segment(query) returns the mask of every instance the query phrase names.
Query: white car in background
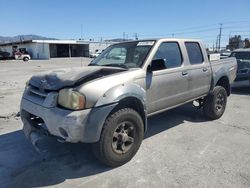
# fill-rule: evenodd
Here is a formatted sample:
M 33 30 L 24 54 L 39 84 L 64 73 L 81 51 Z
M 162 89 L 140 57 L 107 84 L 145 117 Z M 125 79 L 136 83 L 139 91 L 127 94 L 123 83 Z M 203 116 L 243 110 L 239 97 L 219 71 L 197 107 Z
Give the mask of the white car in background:
M 25 48 L 19 48 L 14 54 L 14 59 L 18 60 L 29 61 L 31 58 L 30 54 L 27 52 Z
M 89 57 L 91 58 L 95 58 L 103 52 L 101 51 L 97 51 L 94 53 L 90 53 Z
M 17 60 L 29 61 L 31 58 L 29 54 L 15 54 L 14 58 Z

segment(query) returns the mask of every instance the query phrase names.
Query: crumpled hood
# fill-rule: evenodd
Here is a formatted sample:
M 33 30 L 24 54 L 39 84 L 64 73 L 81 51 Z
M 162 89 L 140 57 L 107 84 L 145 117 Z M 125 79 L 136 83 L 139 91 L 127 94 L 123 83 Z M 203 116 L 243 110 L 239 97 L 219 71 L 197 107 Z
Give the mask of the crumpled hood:
M 105 76 L 119 72 L 124 71 L 122 68 L 94 66 L 89 66 L 85 67 L 79 67 L 64 69 L 56 70 L 43 73 L 32 76 L 29 82 L 32 85 L 38 88 L 40 88 L 44 90 L 58 90 L 62 88 L 72 86 L 76 86 L 84 83 L 85 80 L 89 81 L 100 77 Z

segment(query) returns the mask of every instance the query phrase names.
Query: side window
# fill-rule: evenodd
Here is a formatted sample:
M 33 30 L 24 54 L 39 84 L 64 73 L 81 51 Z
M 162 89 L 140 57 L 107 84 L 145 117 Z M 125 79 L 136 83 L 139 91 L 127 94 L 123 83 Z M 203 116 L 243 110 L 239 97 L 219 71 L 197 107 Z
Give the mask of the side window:
M 195 42 L 185 42 L 185 44 L 187 51 L 190 63 L 191 64 L 202 64 L 204 60 L 203 57 L 199 43 Z
M 182 64 L 182 57 L 181 52 L 179 46 L 177 42 L 165 42 L 161 44 L 156 53 L 154 57 L 154 60 L 159 59 L 163 59 L 165 60 L 165 64 L 166 68 L 171 68 L 180 67 Z

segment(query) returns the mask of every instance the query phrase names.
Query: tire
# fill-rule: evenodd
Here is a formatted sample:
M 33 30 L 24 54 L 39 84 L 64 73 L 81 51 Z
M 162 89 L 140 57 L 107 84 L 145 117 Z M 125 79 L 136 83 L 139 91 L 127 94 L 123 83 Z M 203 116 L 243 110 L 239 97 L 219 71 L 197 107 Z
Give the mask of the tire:
M 24 57 L 23 60 L 24 61 L 29 61 L 29 58 L 28 57 Z
M 113 113 L 106 119 L 100 138 L 99 142 L 92 145 L 92 149 L 95 156 L 100 162 L 108 166 L 115 167 L 120 166 L 126 163 L 131 160 L 138 150 L 140 146 L 143 139 L 144 133 L 144 126 L 143 121 L 140 115 L 134 110 L 130 108 L 124 108 L 118 110 Z
M 205 116 L 213 120 L 219 119 L 224 113 L 226 107 L 227 101 L 227 93 L 224 87 L 218 86 L 216 86 L 210 94 L 204 99 L 203 110 Z

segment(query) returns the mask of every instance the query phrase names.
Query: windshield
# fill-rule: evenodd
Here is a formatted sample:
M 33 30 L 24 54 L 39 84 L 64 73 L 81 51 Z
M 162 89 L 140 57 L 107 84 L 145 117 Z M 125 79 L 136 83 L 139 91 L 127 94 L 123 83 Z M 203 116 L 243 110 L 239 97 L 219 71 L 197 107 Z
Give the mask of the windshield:
M 250 60 L 250 52 L 231 52 L 233 53 L 229 56 L 231 57 L 235 57 L 237 59 L 246 60 Z
M 140 67 L 143 63 L 153 45 L 154 45 L 155 41 L 133 41 L 135 42 L 131 42 L 116 44 L 109 47 L 105 50 L 95 59 L 90 63 L 90 66 L 96 65 L 99 66 L 111 66 L 127 68 L 135 68 Z

